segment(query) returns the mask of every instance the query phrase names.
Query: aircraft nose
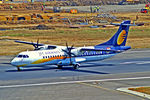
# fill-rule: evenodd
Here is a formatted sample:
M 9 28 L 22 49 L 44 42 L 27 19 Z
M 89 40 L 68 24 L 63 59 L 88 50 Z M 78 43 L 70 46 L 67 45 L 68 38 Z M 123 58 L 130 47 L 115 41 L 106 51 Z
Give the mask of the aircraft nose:
M 12 65 L 17 66 L 17 60 L 15 59 L 14 58 L 11 62 Z

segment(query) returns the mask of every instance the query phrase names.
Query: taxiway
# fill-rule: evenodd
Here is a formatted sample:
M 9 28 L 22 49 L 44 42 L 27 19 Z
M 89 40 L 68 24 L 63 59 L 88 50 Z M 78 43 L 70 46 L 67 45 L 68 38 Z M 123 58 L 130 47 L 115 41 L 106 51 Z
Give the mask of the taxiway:
M 143 49 L 141 50 L 131 50 L 113 57 L 109 59 L 102 61 L 93 62 L 82 64 L 78 70 L 75 70 L 71 67 L 65 67 L 61 70 L 54 66 L 49 66 L 33 68 L 27 68 L 20 72 L 17 71 L 16 68 L 10 65 L 10 60 L 14 57 L 8 56 L 1 56 L 0 59 L 0 100 L 28 100 L 26 99 L 35 100 L 47 99 L 54 100 L 110 100 L 145 100 L 145 98 L 140 97 L 115 90 L 118 88 L 124 87 L 143 86 L 149 86 L 150 82 L 150 49 Z

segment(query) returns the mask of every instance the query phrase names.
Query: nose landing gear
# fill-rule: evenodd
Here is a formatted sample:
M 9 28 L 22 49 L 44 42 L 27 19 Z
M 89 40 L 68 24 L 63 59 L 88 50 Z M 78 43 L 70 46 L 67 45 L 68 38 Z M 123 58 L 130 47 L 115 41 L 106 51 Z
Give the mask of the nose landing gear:
M 80 64 L 77 64 L 73 65 L 73 68 L 75 69 L 79 69 Z

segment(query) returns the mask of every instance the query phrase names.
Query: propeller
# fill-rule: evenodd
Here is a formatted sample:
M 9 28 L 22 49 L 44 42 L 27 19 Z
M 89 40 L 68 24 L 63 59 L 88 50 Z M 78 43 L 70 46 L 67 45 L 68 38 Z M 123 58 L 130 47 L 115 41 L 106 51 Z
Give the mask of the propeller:
M 39 45 L 39 39 L 38 38 L 36 45 L 35 42 L 34 44 L 32 40 L 32 45 L 36 48 L 33 50 L 38 50 L 39 48 L 38 49 Z
M 62 49 L 62 51 L 63 51 L 69 56 L 70 60 L 70 65 L 72 65 L 72 59 L 70 59 L 74 56 L 77 56 L 75 54 L 70 51 L 75 48 L 72 48 L 75 46 L 73 45 L 70 47 L 68 47 L 68 43 L 66 41 L 66 45 L 67 49 L 66 50 Z

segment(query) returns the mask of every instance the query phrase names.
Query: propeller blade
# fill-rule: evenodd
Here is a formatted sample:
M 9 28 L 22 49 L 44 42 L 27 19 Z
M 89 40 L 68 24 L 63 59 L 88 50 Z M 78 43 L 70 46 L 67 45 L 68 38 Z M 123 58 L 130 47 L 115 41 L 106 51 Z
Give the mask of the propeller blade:
M 75 57 L 77 56 L 73 53 L 70 54 L 73 55 Z
M 63 49 L 61 50 L 68 54 L 69 53 L 65 50 Z
M 36 44 L 32 42 L 34 41 L 31 41 L 33 46 L 34 46 L 35 49 L 33 50 L 38 50 L 39 44 L 39 39 L 37 39 L 37 43 Z
M 39 43 L 39 38 L 37 41 L 37 48 L 40 46 L 38 45 Z
M 62 52 L 63 51 L 69 56 L 70 60 L 70 65 L 72 65 L 72 60 L 71 57 L 72 59 L 72 55 L 75 56 L 77 56 L 75 54 L 70 51 L 73 49 L 74 45 L 73 45 L 70 47 L 69 47 L 67 42 L 66 41 L 66 46 L 67 50 L 63 50 L 62 48 Z
M 74 45 L 72 45 L 70 49 L 73 49 Z
M 36 47 L 36 45 L 32 42 L 34 41 L 31 41 L 33 46 L 34 46 L 35 49 Z
M 68 43 L 66 41 L 66 46 L 68 49 Z

